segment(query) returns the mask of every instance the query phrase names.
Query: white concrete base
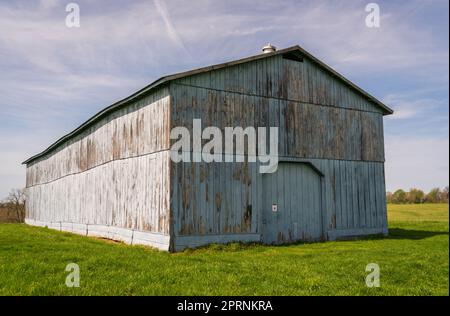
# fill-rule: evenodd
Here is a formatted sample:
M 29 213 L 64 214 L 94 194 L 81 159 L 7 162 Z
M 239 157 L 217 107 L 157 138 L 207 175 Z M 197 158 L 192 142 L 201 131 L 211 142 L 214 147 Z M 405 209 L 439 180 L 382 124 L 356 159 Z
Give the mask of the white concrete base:
M 121 241 L 127 244 L 134 245 L 141 245 L 150 246 L 165 251 L 169 251 L 169 245 L 170 237 L 166 235 L 149 232 L 141 231 L 111 226 L 102 225 L 56 222 L 44 222 L 26 218 L 25 223 L 33 226 L 46 227 L 60 231 L 63 231 L 77 234 L 85 236 L 99 237 L 114 240 Z

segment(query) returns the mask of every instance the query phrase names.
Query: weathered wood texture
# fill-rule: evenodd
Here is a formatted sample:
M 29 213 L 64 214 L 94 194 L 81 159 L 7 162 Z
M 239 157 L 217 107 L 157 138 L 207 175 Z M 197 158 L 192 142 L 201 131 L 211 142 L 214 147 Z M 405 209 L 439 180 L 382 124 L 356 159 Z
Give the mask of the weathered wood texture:
M 29 165 L 27 169 L 27 218 L 48 222 L 68 222 L 88 224 L 111 225 L 125 228 L 169 234 L 169 224 L 170 161 L 169 152 L 169 121 L 170 99 L 167 89 L 158 90 L 142 99 L 119 110 L 94 125 L 89 129 L 54 152 Z
M 269 243 L 277 243 L 290 242 L 300 240 L 326 240 L 323 228 L 322 199 L 322 175 L 319 174 L 308 164 L 296 162 L 280 162 L 276 173 L 262 175 L 262 188 L 261 197 L 263 201 L 261 230 L 264 242 Z M 271 208 L 273 206 L 277 207 L 275 211 Z
M 186 126 L 191 132 L 193 119 L 201 119 L 203 128 L 209 126 L 219 127 L 223 131 L 225 127 L 279 127 L 279 154 L 283 156 L 353 160 L 376 161 L 384 161 L 383 115 L 373 112 L 357 111 L 352 109 L 333 107 L 247 95 L 230 92 L 173 84 L 172 88 L 173 102 L 171 121 L 172 126 Z
M 357 228 L 387 228 L 384 171 L 384 163 L 380 162 L 347 161 L 339 160 L 333 160 L 311 159 L 310 161 L 324 174 L 322 186 L 322 206 L 324 231 L 328 231 L 336 229 L 343 230 L 347 230 Z
M 334 106 L 378 113 L 383 113 L 383 110 L 365 97 L 329 73 L 312 61 L 306 58 L 301 62 L 286 59 L 278 55 L 246 63 L 227 67 L 200 74 L 189 76 L 173 81 L 175 83 L 191 86 L 238 93 L 242 94 L 260 96 L 305 103 Z
M 301 164 L 305 161 L 312 162 L 322 173 L 320 188 L 316 188 L 318 177 L 313 175 L 312 171 L 300 178 L 298 172 L 288 172 L 282 167 L 277 171 L 284 175 L 259 174 L 258 163 L 181 163 L 173 164 L 173 190 L 172 200 L 174 212 L 174 234 L 179 236 L 194 235 L 200 236 L 207 234 L 211 235 L 241 233 L 257 233 L 264 234 L 263 215 L 270 210 L 273 202 L 268 201 L 268 196 L 280 205 L 280 214 L 286 212 L 286 206 L 293 200 L 307 196 L 315 199 L 311 203 L 322 218 L 308 213 L 312 222 L 297 227 L 298 234 L 305 233 L 302 237 L 307 240 L 321 239 L 328 232 L 336 229 L 344 231 L 359 228 L 387 228 L 384 174 L 384 164 L 380 162 L 348 161 L 324 159 L 307 159 L 300 161 L 287 157 L 279 157 L 283 161 L 292 161 L 294 165 Z M 287 228 L 289 222 L 293 223 L 296 216 L 280 219 L 279 228 L 294 233 L 294 226 Z M 274 231 L 278 224 L 266 218 L 268 226 L 273 224 L 268 233 L 281 238 L 277 242 L 289 241 L 289 235 L 278 236 Z M 319 218 L 322 228 L 319 234 L 316 228 L 308 231 L 305 226 L 317 227 Z M 273 186 L 267 186 L 267 180 L 263 182 L 264 177 L 273 179 Z M 317 208 L 317 200 L 320 194 L 320 208 Z M 302 210 L 302 203 L 296 209 Z M 307 198 L 304 203 L 308 209 Z M 297 224 L 302 223 L 298 217 Z
M 169 191 L 169 159 L 168 151 L 128 159 L 116 160 L 81 173 L 70 175 L 48 183 L 34 186 L 28 188 L 27 213 L 28 218 L 45 221 L 109 225 L 126 228 L 164 233 L 169 233 L 169 219 L 168 215 L 169 199 L 167 192 Z
M 255 164 L 245 163 L 202 163 L 183 163 L 173 164 L 174 171 L 173 187 L 174 231 L 175 235 L 190 235 L 248 233 L 258 233 L 257 228 L 258 211 L 257 204 L 257 184 L 251 180 L 258 178 Z
M 82 133 L 57 149 L 27 166 L 27 187 L 52 181 L 68 175 L 82 172 L 118 159 L 125 159 L 169 149 L 169 122 L 170 100 L 167 89 L 161 89 L 113 113 L 101 121 L 93 125 Z

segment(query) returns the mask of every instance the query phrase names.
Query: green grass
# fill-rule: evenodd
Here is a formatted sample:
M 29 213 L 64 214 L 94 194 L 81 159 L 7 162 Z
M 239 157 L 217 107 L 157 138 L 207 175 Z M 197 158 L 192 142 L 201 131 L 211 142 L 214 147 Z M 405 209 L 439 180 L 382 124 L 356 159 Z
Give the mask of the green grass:
M 280 246 L 244 245 L 211 246 L 201 249 L 169 254 L 138 246 L 129 246 L 21 224 L 0 224 L 0 295 L 449 295 L 449 217 L 448 205 L 429 205 L 388 205 L 390 236 L 354 241 L 346 241 Z M 79 263 L 81 274 L 81 287 L 68 289 L 65 284 L 65 266 L 71 262 Z M 381 288 L 369 288 L 365 286 L 366 264 L 376 262 L 381 268 Z

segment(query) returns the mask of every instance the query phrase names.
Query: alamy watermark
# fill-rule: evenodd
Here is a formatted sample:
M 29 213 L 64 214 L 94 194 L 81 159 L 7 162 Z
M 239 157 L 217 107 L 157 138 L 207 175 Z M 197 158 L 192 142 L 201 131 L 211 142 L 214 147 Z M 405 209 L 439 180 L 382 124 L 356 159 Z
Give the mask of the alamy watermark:
M 66 17 L 65 23 L 68 28 L 71 28 L 75 27 L 79 28 L 80 26 L 80 8 L 78 4 L 76 3 L 71 3 L 67 4 L 65 9 L 68 14 Z
M 176 163 L 181 162 L 245 162 L 245 156 L 248 162 L 260 161 L 259 173 L 272 173 L 276 171 L 278 166 L 278 127 L 260 127 L 256 128 L 251 126 L 246 128 L 238 127 L 224 127 L 225 136 L 223 136 L 221 128 L 209 126 L 202 129 L 201 119 L 194 119 L 192 126 L 192 135 L 187 127 L 181 126 L 171 129 L 170 138 L 176 140 L 171 147 L 171 160 Z M 247 140 L 247 152 L 245 149 L 245 140 Z M 202 146 L 204 140 L 208 141 Z
M 380 26 L 380 8 L 378 4 L 376 3 L 370 3 L 366 5 L 365 10 L 365 11 L 369 13 L 366 17 L 365 22 L 366 26 L 369 28 L 379 28 Z
M 70 263 L 66 266 L 65 270 L 66 272 L 70 272 L 67 276 L 65 282 L 66 286 L 69 287 L 80 287 L 80 269 L 77 263 Z
M 380 268 L 378 264 L 374 263 L 369 263 L 366 267 L 366 272 L 370 272 L 366 277 L 365 282 L 367 287 L 380 287 Z

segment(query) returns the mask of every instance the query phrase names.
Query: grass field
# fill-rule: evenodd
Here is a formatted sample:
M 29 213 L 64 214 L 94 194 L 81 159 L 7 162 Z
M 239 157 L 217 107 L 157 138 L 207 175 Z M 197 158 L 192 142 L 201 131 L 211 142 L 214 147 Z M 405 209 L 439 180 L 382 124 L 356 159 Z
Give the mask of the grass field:
M 429 205 L 388 205 L 390 236 L 385 238 L 378 237 L 355 241 L 345 241 L 283 246 L 239 245 L 215 246 L 173 254 L 155 251 L 149 248 L 119 244 L 20 224 L 0 224 L 0 295 L 449 295 L 449 210 L 447 204 Z M 365 284 L 365 268 L 368 263 L 376 263 L 380 266 L 381 284 L 380 288 L 368 288 Z M 65 284 L 66 275 L 65 268 L 70 261 L 80 265 L 81 279 L 80 288 L 68 288 Z

